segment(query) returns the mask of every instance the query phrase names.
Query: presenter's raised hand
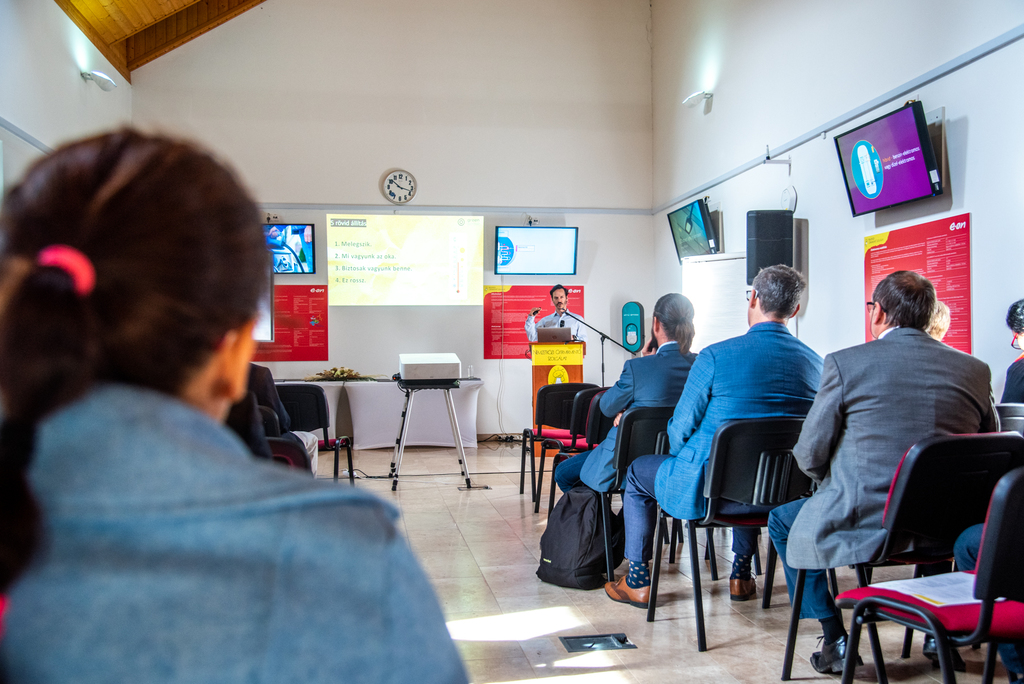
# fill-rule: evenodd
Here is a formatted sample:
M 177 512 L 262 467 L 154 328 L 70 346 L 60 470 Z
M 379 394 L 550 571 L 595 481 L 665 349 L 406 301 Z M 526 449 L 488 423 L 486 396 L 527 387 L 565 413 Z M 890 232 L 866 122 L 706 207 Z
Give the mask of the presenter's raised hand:
M 541 307 L 536 307 L 532 309 L 528 315 L 528 317 L 533 317 L 537 315 L 541 310 Z

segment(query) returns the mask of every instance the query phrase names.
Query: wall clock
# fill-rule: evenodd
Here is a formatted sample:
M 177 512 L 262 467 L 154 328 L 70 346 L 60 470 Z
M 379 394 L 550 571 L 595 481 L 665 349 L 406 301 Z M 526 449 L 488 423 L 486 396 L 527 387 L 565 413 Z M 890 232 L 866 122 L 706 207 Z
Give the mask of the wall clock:
M 414 198 L 417 191 L 417 183 L 413 175 L 406 171 L 401 169 L 396 169 L 386 173 L 381 182 L 381 192 L 385 199 L 394 204 L 403 204 L 407 203 Z

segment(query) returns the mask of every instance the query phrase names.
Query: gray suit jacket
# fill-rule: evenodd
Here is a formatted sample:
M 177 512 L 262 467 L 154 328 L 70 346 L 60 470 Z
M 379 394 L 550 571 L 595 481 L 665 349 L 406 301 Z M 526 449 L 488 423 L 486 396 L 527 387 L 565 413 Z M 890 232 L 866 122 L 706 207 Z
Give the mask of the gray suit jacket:
M 821 569 L 872 561 L 884 543 L 883 514 L 891 481 L 903 456 L 915 443 L 935 435 L 987 432 L 999 430 L 991 395 L 989 366 L 972 356 L 959 352 L 915 329 L 895 328 L 881 339 L 833 353 L 825 358 L 820 387 L 793 452 L 801 469 L 820 485 L 800 511 L 789 534 L 787 563 L 796 568 Z

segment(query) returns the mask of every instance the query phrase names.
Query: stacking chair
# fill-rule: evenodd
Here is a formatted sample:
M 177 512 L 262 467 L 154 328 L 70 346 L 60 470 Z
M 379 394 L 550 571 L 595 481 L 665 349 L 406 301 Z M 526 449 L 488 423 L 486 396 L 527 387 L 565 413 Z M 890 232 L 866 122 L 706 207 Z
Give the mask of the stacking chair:
M 1024 438 L 1015 432 L 986 434 L 936 436 L 924 440 L 915 445 L 905 454 L 894 475 L 889 492 L 882 525 L 888 533 L 876 560 L 855 566 L 859 587 L 869 586 L 872 567 L 900 564 L 924 565 L 952 560 L 954 543 L 963 530 L 984 520 L 993 489 L 1001 477 L 1011 470 L 1024 465 Z M 790 679 L 806 572 L 802 569 L 797 571 L 796 585 L 793 589 L 793 604 L 782 674 L 784 682 Z M 868 622 L 868 632 L 880 684 L 887 684 L 882 654 L 874 623 Z M 911 631 L 904 639 L 903 658 L 909 655 Z
M 1024 404 L 1018 403 L 1007 403 L 1005 404 L 997 404 L 996 408 L 1000 421 L 1001 430 L 1006 431 L 1014 431 L 1024 435 Z
M 611 505 L 612 495 L 617 492 L 622 493 L 629 465 L 639 456 L 655 453 L 659 434 L 666 430 L 668 422 L 674 413 L 674 406 L 667 407 L 633 407 L 626 410 L 620 418 L 613 457 L 613 463 L 616 473 L 615 479 L 608 491 L 600 492 L 606 563 L 607 578 L 609 582 L 615 581 L 614 572 L 615 567 L 612 552 Z
M 1024 643 L 1024 471 L 1024 467 L 1018 467 L 1002 477 L 995 486 L 988 509 L 972 593 L 964 596 L 964 604 L 936 606 L 909 595 L 877 586 L 864 587 L 845 592 L 836 601 L 841 608 L 854 608 L 842 680 L 842 684 L 852 684 L 861 628 L 882 620 L 889 620 L 913 629 L 924 631 L 934 636 L 944 684 L 956 684 L 948 647 L 959 647 L 989 642 L 982 682 L 992 684 L 995 664 L 995 643 L 1006 642 Z M 966 603 L 972 597 L 981 603 Z
M 696 530 L 701 527 L 764 527 L 767 523 L 768 511 L 744 515 L 726 515 L 718 512 L 725 501 L 764 507 L 773 507 L 798 499 L 810 490 L 811 480 L 798 468 L 791 450 L 798 440 L 804 418 L 779 418 L 729 420 L 720 426 L 714 436 L 707 465 L 704 493 L 707 500 L 704 519 L 687 521 L 687 527 L 699 651 L 707 651 L 703 611 Z M 648 622 L 654 621 L 658 585 L 660 574 L 662 523 L 665 518 L 659 506 L 653 574 L 647 617 Z M 770 544 L 763 607 L 769 606 L 776 558 L 774 546 Z
M 292 441 L 278 437 L 267 437 L 270 446 L 274 461 L 278 462 L 293 468 L 304 470 L 307 474 L 311 474 L 308 455 L 303 447 Z
M 570 428 L 572 442 L 570 447 L 563 447 L 553 458 L 548 511 L 553 510 L 556 485 L 554 473 L 559 463 L 577 454 L 593 449 L 606 434 L 611 425 L 611 418 L 606 421 L 608 428 L 594 442 L 590 441 L 597 436 L 590 433 L 588 426 L 592 420 L 601 422 L 599 416 L 603 417 L 599 407 L 600 398 L 608 388 L 590 388 L 577 393 L 574 398 Z M 537 491 L 542 491 L 546 448 L 542 445 L 537 482 Z M 539 513 L 540 495 L 535 498 L 535 513 Z M 580 435 L 584 436 L 582 442 L 577 441 Z
M 257 408 L 261 415 L 265 434 L 268 438 L 272 437 L 277 438 L 281 437 L 280 425 L 279 418 L 274 410 L 265 406 L 258 405 Z
M 291 419 L 291 429 L 310 432 L 322 430 L 324 448 L 334 450 L 334 481 L 338 480 L 339 470 L 340 446 L 346 447 L 350 483 L 354 486 L 354 474 L 352 458 L 352 443 L 350 437 L 344 436 L 331 440 L 328 433 L 330 422 L 326 393 L 322 387 L 314 383 L 294 384 L 281 384 L 276 385 L 281 400 Z
M 553 448 L 560 449 L 564 446 L 574 447 L 576 440 L 581 434 L 574 436 L 570 431 L 573 404 L 576 394 L 580 391 L 597 387 L 589 383 L 555 383 L 540 387 L 535 400 L 535 428 L 527 428 L 523 431 L 520 488 L 520 494 L 524 493 L 526 459 L 528 450 L 530 454 L 531 500 L 535 502 L 539 501 L 540 493 L 537 483 L 536 470 L 536 441 L 552 440 Z

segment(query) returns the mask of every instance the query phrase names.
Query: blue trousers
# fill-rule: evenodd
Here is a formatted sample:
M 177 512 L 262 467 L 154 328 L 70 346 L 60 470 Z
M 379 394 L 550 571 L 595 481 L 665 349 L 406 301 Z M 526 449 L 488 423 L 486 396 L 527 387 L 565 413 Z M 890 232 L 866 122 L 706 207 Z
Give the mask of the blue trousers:
M 625 557 L 629 560 L 646 563 L 653 557 L 653 541 L 658 505 L 654 494 L 656 474 L 660 465 L 672 455 L 646 455 L 635 459 L 628 469 L 623 504 L 625 532 Z M 735 555 L 752 556 L 757 548 L 758 528 L 744 527 L 734 527 L 732 549 Z M 738 504 L 720 507 L 721 513 L 734 514 L 764 512 L 768 509 Z
M 792 603 L 797 573 L 787 562 L 786 550 L 789 532 L 799 512 L 808 499 L 800 499 L 776 508 L 770 513 L 768 523 L 769 534 L 775 546 L 786 576 L 787 588 Z M 826 570 L 807 570 L 804 587 L 800 618 L 815 618 L 820 620 L 832 617 L 843 618 L 836 606 L 829 590 Z
M 954 555 L 958 571 L 972 571 L 976 566 L 982 538 L 983 527 L 982 523 L 966 529 L 958 538 L 954 547 Z M 998 649 L 999 655 L 1007 669 L 1019 674 L 1024 672 L 1024 646 L 1009 644 L 999 644 Z
M 580 474 L 587 457 L 592 452 L 586 451 L 573 456 L 566 460 L 561 462 L 555 469 L 553 477 L 560 490 L 564 493 L 581 483 Z

